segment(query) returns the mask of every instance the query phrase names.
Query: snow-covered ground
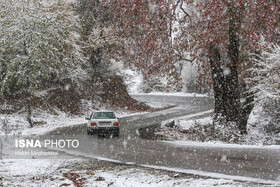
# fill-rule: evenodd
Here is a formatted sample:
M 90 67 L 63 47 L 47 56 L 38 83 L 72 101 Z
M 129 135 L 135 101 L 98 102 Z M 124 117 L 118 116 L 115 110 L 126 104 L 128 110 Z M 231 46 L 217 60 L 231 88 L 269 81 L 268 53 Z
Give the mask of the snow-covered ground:
M 1 160 L 0 175 L 1 181 L 3 186 L 72 186 L 79 181 L 82 182 L 82 186 L 255 186 L 254 184 L 241 182 L 236 182 L 229 178 L 225 179 L 202 178 L 199 173 L 197 177 L 189 176 L 180 177 L 180 171 L 172 176 L 165 172 L 156 170 L 151 170 L 134 166 L 126 167 L 120 165 L 116 167 L 99 166 L 90 169 L 76 168 L 77 158 L 67 160 L 60 159 L 54 160 L 49 159 Z M 85 115 L 75 116 L 60 112 L 56 115 L 51 114 L 41 111 L 34 112 L 33 120 L 39 123 L 33 128 L 28 128 L 28 124 L 26 121 L 25 114 L 20 114 L 0 115 L 1 120 L 7 119 L 11 131 L 8 133 L 19 133 L 25 135 L 37 135 L 44 134 L 58 127 L 70 126 L 85 123 Z M 202 113 L 185 116 L 176 119 L 177 126 L 182 130 L 187 130 L 197 123 L 204 124 L 211 122 L 211 117 L 207 116 L 213 111 L 207 111 Z M 191 142 L 186 139 L 180 139 L 180 134 L 173 134 L 172 137 L 179 137 L 179 141 L 167 142 L 180 146 L 187 146 L 188 144 L 200 146 L 229 146 L 219 142 L 201 143 L 203 142 Z M 152 95 L 194 96 L 194 94 L 178 93 L 174 94 L 170 93 L 152 93 Z M 115 111 L 118 117 L 141 114 L 142 113 L 133 113 L 125 111 Z M 238 148 L 247 148 L 243 145 L 237 145 L 231 144 L 231 146 L 238 146 Z M 153 106 L 164 106 L 162 105 L 155 102 Z M 280 147 L 272 146 L 268 148 L 278 149 Z M 155 168 L 166 170 L 168 168 Z M 206 97 L 202 95 L 195 95 L 201 97 Z M 164 121 L 165 124 L 171 121 Z M 194 121 L 193 118 L 199 118 Z
M 94 160 L 68 159 L 70 160 L 5 160 L 0 161 L 1 165 L 0 175 L 1 177 L 0 186 L 16 186 L 23 187 L 30 186 L 38 187 L 36 186 L 46 187 L 55 186 L 53 187 L 62 186 L 86 186 L 93 187 L 91 186 L 105 187 L 109 186 L 122 187 L 138 187 L 150 186 L 161 187 L 186 186 L 209 187 L 215 186 L 226 187 L 254 186 L 254 183 L 244 182 L 236 182 L 230 179 L 214 179 L 205 177 L 203 178 L 197 176 L 159 170 L 150 169 L 139 167 L 134 167 L 115 164 L 102 162 Z

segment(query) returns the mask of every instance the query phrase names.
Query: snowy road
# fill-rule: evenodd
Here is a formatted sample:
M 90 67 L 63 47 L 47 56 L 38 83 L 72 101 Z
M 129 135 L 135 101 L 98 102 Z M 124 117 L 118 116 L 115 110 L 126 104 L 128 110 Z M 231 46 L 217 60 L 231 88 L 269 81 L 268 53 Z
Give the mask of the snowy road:
M 121 129 L 121 133 L 119 138 L 99 138 L 95 136 L 87 136 L 85 125 L 62 128 L 50 133 L 53 135 L 83 135 L 80 141 L 80 145 L 77 149 L 69 150 L 64 150 L 68 153 L 94 158 L 100 158 L 141 165 L 147 165 L 171 168 L 195 174 L 200 174 L 206 176 L 218 177 L 239 176 L 235 179 L 257 181 L 262 179 L 272 181 L 280 181 L 280 167 L 279 149 L 274 149 L 247 147 L 243 148 L 231 146 L 232 147 L 220 146 L 197 146 L 189 144 L 184 146 L 158 141 L 143 139 L 138 136 L 139 132 L 139 128 L 154 124 L 158 124 L 162 121 L 178 116 L 189 115 L 209 110 L 213 108 L 212 99 L 200 97 L 195 98 L 175 96 L 139 96 L 133 96 L 140 101 L 154 101 L 177 105 L 177 107 L 167 110 L 124 118 L 120 119 Z

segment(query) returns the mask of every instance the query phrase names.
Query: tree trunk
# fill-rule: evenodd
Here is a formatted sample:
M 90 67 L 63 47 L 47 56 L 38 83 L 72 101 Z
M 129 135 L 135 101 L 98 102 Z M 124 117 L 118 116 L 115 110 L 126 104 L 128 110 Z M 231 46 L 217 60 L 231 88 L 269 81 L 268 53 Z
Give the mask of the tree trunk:
M 30 126 L 31 129 L 33 127 L 32 116 L 31 101 L 30 97 L 27 97 L 26 100 L 26 105 L 27 113 L 27 117 L 26 118 Z
M 102 49 L 98 48 L 98 49 L 94 51 L 93 50 L 91 54 L 90 61 L 91 63 L 93 68 L 95 69 L 97 66 L 101 64 L 102 60 Z
M 210 56 L 210 60 L 209 60 L 211 68 L 213 85 L 214 94 L 215 104 L 215 112 L 216 116 L 220 115 L 222 116 L 226 116 L 226 111 L 225 107 L 224 102 L 226 98 L 224 80 L 224 76 L 223 71 L 221 67 L 222 62 L 221 61 L 220 53 L 218 48 L 211 46 L 209 52 Z
M 33 127 L 32 116 L 31 101 L 30 85 L 31 86 L 30 78 L 28 75 L 27 80 L 27 84 L 25 88 L 26 89 L 25 92 L 25 104 L 27 112 L 27 114 L 26 118 L 30 126 L 31 129 Z
M 229 72 L 225 74 L 225 85 L 227 98 L 226 103 L 227 116 L 227 121 L 235 122 L 241 132 L 242 133 L 246 133 L 246 124 L 242 124 L 241 121 L 241 112 L 240 93 L 238 75 L 239 50 L 240 45 L 239 43 L 239 39 L 237 35 L 238 27 L 239 29 L 240 20 L 236 14 L 237 14 L 235 9 L 231 6 L 229 6 L 229 37 L 228 50 L 228 54 L 230 61 L 227 65 L 227 72 Z
M 241 133 L 246 133 L 246 123 L 243 122 L 241 114 L 241 110 L 240 93 L 238 75 L 239 51 L 240 44 L 239 43 L 239 39 L 237 34 L 240 24 L 240 19 L 238 16 L 236 11 L 233 6 L 229 5 L 228 9 L 229 19 L 229 33 L 228 52 L 229 62 L 223 62 L 221 62 L 221 57 L 219 49 L 216 47 L 211 46 L 209 52 L 211 69 L 212 73 L 213 85 L 215 101 L 215 112 L 216 116 L 220 115 L 226 119 L 226 123 L 231 122 L 235 123 L 239 129 Z M 221 68 L 224 63 L 226 69 Z

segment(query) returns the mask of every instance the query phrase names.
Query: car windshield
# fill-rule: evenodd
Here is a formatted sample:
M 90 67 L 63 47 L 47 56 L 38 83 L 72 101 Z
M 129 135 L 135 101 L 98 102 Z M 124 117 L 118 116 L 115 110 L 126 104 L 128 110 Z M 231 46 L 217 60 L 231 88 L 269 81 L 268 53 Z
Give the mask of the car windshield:
M 114 113 L 112 112 L 96 112 L 95 114 L 94 112 L 93 119 L 116 119 L 116 117 Z

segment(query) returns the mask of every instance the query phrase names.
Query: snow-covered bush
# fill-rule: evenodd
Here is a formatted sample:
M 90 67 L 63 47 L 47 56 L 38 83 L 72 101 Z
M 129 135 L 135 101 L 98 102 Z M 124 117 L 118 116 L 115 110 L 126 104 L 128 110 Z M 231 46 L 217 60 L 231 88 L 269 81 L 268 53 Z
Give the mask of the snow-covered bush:
M 164 84 L 162 80 L 164 79 L 161 77 L 154 76 L 150 76 L 150 77 L 144 80 L 142 85 L 141 87 L 141 91 L 145 92 L 143 93 L 158 92 L 164 92 L 166 88 L 166 84 Z
M 255 144 L 255 143 L 267 145 L 279 143 L 280 142 L 279 115 L 279 102 L 278 105 L 278 110 L 273 103 L 269 103 L 269 100 L 265 100 L 267 101 L 265 102 L 256 103 L 249 117 L 248 122 L 248 128 L 247 143 L 251 143 Z
M 266 42 L 263 38 L 260 44 L 263 50 L 262 51 L 260 55 L 253 54 L 252 58 L 254 62 L 254 65 L 251 70 L 252 72 L 252 78 L 249 79 L 249 83 L 253 84 L 251 91 L 255 93 L 255 98 L 256 102 L 261 102 L 266 99 L 280 99 L 280 46 L 276 44 Z
M 262 49 L 261 54 L 259 55 L 254 54 L 252 58 L 254 62 L 254 64 L 251 70 L 252 74 L 252 78 L 248 79 L 249 84 L 252 85 L 251 90 L 249 90 L 255 94 L 255 106 L 253 110 L 250 115 L 248 122 L 248 130 L 249 136 L 258 136 L 263 137 L 268 136 L 270 137 L 275 136 L 279 136 L 280 130 L 280 46 L 276 44 L 266 42 L 263 38 L 260 42 Z M 262 135 L 258 135 L 259 132 Z
M 139 73 L 130 69 L 123 69 L 120 73 L 120 74 L 122 77 L 129 93 L 135 94 L 136 93 L 142 92 L 142 90 L 140 90 L 143 83 L 143 76 Z
M 1 124 L 0 135 L 2 130 L 2 133 L 3 131 L 6 136 L 10 131 L 11 129 L 10 128 L 10 124 L 8 120 L 9 119 L 4 118 L 6 119 L 1 119 L 0 124 Z
M 162 125 L 162 128 L 160 134 L 172 139 L 198 141 L 204 142 L 213 141 L 218 141 L 230 143 L 238 143 L 242 142 L 243 138 L 240 132 L 237 127 L 234 123 L 228 123 L 226 124 L 224 119 L 220 119 L 215 121 L 214 122 L 212 117 L 208 117 L 204 118 L 191 120 L 174 120 Z
M 212 135 L 214 139 L 224 141 L 222 142 L 236 143 L 240 143 L 242 140 L 242 136 L 240 130 L 239 130 L 237 125 L 233 122 L 227 122 L 224 117 L 220 116 L 216 116 L 216 118 L 220 118 L 218 119 L 213 121 L 214 131 Z

